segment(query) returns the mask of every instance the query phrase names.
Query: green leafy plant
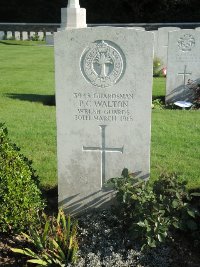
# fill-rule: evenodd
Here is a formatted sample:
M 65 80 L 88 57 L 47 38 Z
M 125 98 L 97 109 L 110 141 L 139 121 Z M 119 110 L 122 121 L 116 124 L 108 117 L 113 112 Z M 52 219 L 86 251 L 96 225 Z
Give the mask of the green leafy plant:
M 163 76 L 162 69 L 162 65 L 163 65 L 162 61 L 158 58 L 154 58 L 153 63 L 153 77 L 161 77 Z
M 28 235 L 24 233 L 22 234 L 34 245 L 35 251 L 28 248 L 20 249 L 16 248 L 12 248 L 12 252 L 23 254 L 33 258 L 26 261 L 32 263 L 38 264 L 38 266 L 65 266 L 69 263 L 76 263 L 76 256 L 78 248 L 77 236 L 77 221 L 71 223 L 71 218 L 72 217 L 68 216 L 67 221 L 62 209 L 60 209 L 57 218 L 53 217 L 49 218 L 43 213 L 43 220 L 39 230 L 34 228 L 30 230 L 30 234 Z
M 155 99 L 152 101 L 152 108 L 154 109 L 163 110 L 164 108 L 164 104 L 161 99 L 157 99 L 159 98 Z
M 38 212 L 44 209 L 44 203 L 41 199 L 41 192 L 38 187 L 39 180 L 31 166 L 32 163 L 25 156 L 20 153 L 20 149 L 14 144 L 10 140 L 8 137 L 8 132 L 6 127 L 2 124 L 0 124 L 0 193 L 0 232 L 17 232 L 25 230 L 30 224 L 34 225 L 38 223 Z
M 166 174 L 161 176 L 158 180 L 154 182 L 153 186 L 153 190 L 156 196 L 158 202 L 162 202 L 165 208 L 165 216 L 169 217 L 171 223 L 174 227 L 184 231 L 191 230 L 197 230 L 198 226 L 195 220 L 196 217 L 200 215 L 198 209 L 193 206 L 191 202 L 193 197 L 200 195 L 199 193 L 189 193 L 186 187 L 186 182 L 180 182 L 178 178 L 177 174 L 172 174 L 170 175 Z
M 128 227 L 132 238 L 140 241 L 143 248 L 147 246 L 152 247 L 156 247 L 161 242 L 163 242 L 170 237 L 170 233 L 171 229 L 177 228 L 185 231 L 189 229 L 192 230 L 196 230 L 197 226 L 195 220 L 196 216 L 199 216 L 199 211 L 193 207 L 190 203 L 193 196 L 187 192 L 184 182 L 178 182 L 177 175 L 163 175 L 152 185 L 150 185 L 149 181 L 144 181 L 134 178 L 134 173 L 129 174 L 128 169 L 124 169 L 120 178 L 113 178 L 109 180 L 108 184 L 112 184 L 117 193 L 116 194 L 117 199 L 120 206 L 117 210 L 120 211 L 123 220 Z
M 39 37 L 38 33 L 36 33 L 34 34 L 30 37 L 31 42 L 32 41 L 39 41 L 40 37 Z

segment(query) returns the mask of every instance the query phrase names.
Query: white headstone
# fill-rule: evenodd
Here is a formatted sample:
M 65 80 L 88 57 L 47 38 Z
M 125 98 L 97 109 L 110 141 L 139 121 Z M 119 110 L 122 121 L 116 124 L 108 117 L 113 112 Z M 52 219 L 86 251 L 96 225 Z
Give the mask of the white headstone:
M 0 40 L 3 40 L 4 38 L 4 32 L 2 31 L 0 31 Z
M 194 30 L 181 30 L 174 32 L 170 32 L 169 37 L 168 60 L 167 74 L 166 93 L 166 103 L 173 103 L 177 101 L 192 101 L 194 96 L 194 91 L 188 85 L 188 80 L 198 83 L 200 76 L 200 31 Z
M 153 33 L 154 39 L 154 46 L 153 44 L 154 50 L 154 58 L 158 57 L 158 31 L 156 30 L 152 31 L 149 32 Z
M 137 173 L 138 177 L 145 179 L 149 178 L 150 168 L 150 131 L 151 109 L 152 74 L 153 42 L 153 35 L 147 32 L 113 27 L 97 27 L 63 31 L 55 34 L 55 60 L 57 127 L 58 175 L 59 205 L 64 206 L 70 213 L 77 213 L 86 209 L 99 207 L 104 205 L 112 199 L 113 191 L 104 189 L 104 183 L 110 178 L 120 176 L 124 167 Z
M 22 39 L 24 40 L 28 40 L 28 33 L 26 32 L 22 32 Z
M 162 27 L 158 29 L 157 38 L 157 50 L 155 54 L 155 57 L 159 58 L 163 64 L 163 67 L 166 67 L 167 65 L 167 60 L 168 42 L 168 36 L 169 32 L 177 30 L 181 29 L 180 28 L 174 27 Z
M 69 0 L 67 8 L 62 8 L 61 11 L 61 26 L 58 30 L 58 31 L 75 28 L 83 28 L 87 27 L 86 20 L 86 9 L 82 8 L 80 8 L 79 1 L 80 0 Z
M 38 37 L 38 40 L 43 40 L 44 36 L 44 33 L 43 32 L 39 32 L 37 33 Z
M 53 34 L 49 32 L 46 33 L 45 41 L 47 45 L 54 45 L 54 34 Z
M 15 34 L 15 40 L 20 40 L 20 32 L 16 31 Z
M 12 33 L 11 31 L 7 31 L 7 38 L 8 40 L 13 38 Z

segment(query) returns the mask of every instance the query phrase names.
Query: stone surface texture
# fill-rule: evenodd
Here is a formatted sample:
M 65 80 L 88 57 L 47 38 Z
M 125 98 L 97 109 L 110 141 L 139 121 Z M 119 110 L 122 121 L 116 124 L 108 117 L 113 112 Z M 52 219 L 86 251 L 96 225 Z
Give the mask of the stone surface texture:
M 149 32 L 153 33 L 154 39 L 153 46 L 154 54 L 154 58 L 158 57 L 158 31 L 156 30 L 154 30 Z
M 153 34 L 148 32 L 114 27 L 96 27 L 94 28 L 76 29 L 59 32 L 55 34 L 55 61 L 57 128 L 58 170 L 59 205 L 73 213 L 77 213 L 89 208 L 104 206 L 113 198 L 113 190 L 104 187 L 104 183 L 110 178 L 120 176 L 124 167 L 135 173 L 137 177 L 145 179 L 149 177 L 150 167 L 150 140 L 152 80 Z
M 54 45 L 54 35 L 55 34 L 47 33 L 45 39 L 46 44 L 49 45 Z
M 23 33 L 22 31 L 22 39 L 24 40 L 28 40 L 28 33 L 24 31 Z
M 194 97 L 194 92 L 192 88 L 194 86 L 188 86 L 188 80 L 193 81 L 192 84 L 199 83 L 200 75 L 200 53 L 199 55 L 200 47 L 200 31 L 196 30 L 180 30 L 178 31 L 169 33 L 168 63 L 167 72 L 166 95 L 166 103 L 173 103 L 177 101 L 192 101 Z
M 2 31 L 0 31 L 0 40 L 3 40 L 4 36 L 4 32 Z

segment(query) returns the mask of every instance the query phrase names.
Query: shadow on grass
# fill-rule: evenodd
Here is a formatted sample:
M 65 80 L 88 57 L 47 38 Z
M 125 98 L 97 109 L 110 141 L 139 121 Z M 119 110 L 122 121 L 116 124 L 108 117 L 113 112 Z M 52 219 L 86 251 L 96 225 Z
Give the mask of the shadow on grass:
M 154 100 L 158 99 L 164 103 L 165 103 L 165 96 L 161 95 L 156 96 L 158 95 L 154 96 L 152 96 L 152 100 Z
M 44 43 L 45 44 L 35 41 L 23 41 L 17 40 L 19 41 L 11 40 L 2 40 L 1 39 L 0 44 L 7 45 L 9 45 L 14 46 L 12 45 L 23 46 L 34 46 L 43 45 L 47 45 Z M 34 42 L 36 43 L 33 43 Z
M 36 102 L 41 103 L 44 105 L 51 106 L 55 106 L 55 95 L 46 95 L 30 94 L 6 94 L 6 98 L 7 97 L 14 99 L 18 99 L 24 101 Z
M 13 43 L 15 42 L 11 43 L 4 41 L 0 41 L 0 44 L 11 45 L 23 45 L 19 43 Z

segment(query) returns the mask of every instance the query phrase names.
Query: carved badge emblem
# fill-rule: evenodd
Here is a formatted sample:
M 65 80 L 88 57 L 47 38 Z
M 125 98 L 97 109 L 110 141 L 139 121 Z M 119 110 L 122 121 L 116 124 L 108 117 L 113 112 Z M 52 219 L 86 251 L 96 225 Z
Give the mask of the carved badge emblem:
M 190 34 L 184 34 L 183 36 L 179 38 L 178 42 L 178 46 L 181 51 L 184 52 L 188 52 L 192 50 L 192 49 L 195 45 L 195 38 Z
M 88 47 L 84 51 L 81 57 L 80 64 L 82 73 L 86 80 L 95 86 L 104 88 L 105 87 L 111 86 L 117 83 L 121 78 L 124 72 L 125 65 L 125 61 L 123 53 L 119 47 L 115 44 L 109 41 L 100 40 L 102 41 L 97 41 L 93 43 Z

